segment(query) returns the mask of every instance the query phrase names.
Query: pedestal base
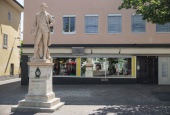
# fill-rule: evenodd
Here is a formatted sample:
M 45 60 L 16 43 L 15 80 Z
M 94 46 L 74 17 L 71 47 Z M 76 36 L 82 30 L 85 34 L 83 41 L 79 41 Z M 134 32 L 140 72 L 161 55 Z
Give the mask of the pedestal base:
M 52 88 L 52 73 L 53 63 L 45 61 L 39 60 L 35 61 L 33 61 L 28 63 L 29 67 L 30 65 L 30 69 L 29 86 L 28 93 L 25 97 L 25 99 L 18 102 L 18 105 L 12 107 L 11 110 L 13 112 L 17 111 L 22 112 L 53 112 L 63 106 L 65 104 L 62 102 L 60 102 L 60 98 L 55 98 L 55 95 Z M 41 74 L 38 78 L 36 77 L 35 72 L 38 67 Z
M 86 68 L 85 77 L 93 77 L 93 64 L 86 64 Z
M 17 105 L 12 107 L 11 110 L 13 112 L 18 112 L 16 111 L 21 112 L 37 112 L 50 113 L 54 112 L 64 105 L 65 104 L 61 102 L 49 108 L 38 107 L 30 106 L 21 106 Z M 43 102 L 40 104 L 43 105 Z M 36 103 L 34 102 L 34 104 L 38 104 Z M 27 103 L 26 101 L 25 103 Z

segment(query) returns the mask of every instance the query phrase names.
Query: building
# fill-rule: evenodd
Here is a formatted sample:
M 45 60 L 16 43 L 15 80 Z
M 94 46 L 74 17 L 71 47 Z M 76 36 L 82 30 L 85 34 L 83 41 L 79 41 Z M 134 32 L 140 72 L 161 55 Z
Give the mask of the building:
M 16 46 L 20 46 L 20 32 L 21 34 L 20 24 L 21 12 L 23 12 L 23 6 L 22 6 L 15 0 L 0 0 L 0 57 L 1 55 L 0 64 L 0 76 L 18 75 L 20 72 L 20 49 Z
M 50 51 L 54 61 L 53 82 L 55 84 L 96 84 L 132 83 L 136 84 L 136 83 L 159 84 L 161 85 L 166 84 L 170 84 L 170 37 L 170 23 L 163 25 L 149 23 L 142 19 L 142 15 L 136 15 L 134 10 L 118 10 L 118 6 L 121 4 L 121 0 L 109 0 L 105 1 L 101 0 L 86 0 L 82 1 L 78 0 L 69 1 L 63 0 L 55 0 L 51 1 L 43 0 L 39 0 L 33 2 L 25 1 L 24 18 L 24 40 L 22 60 L 23 61 L 22 68 L 24 68 L 22 72 L 22 84 L 28 84 L 28 74 L 29 68 L 26 64 L 33 55 L 33 47 L 34 41 L 30 34 L 30 32 L 33 22 L 36 13 L 40 11 L 40 6 L 42 2 L 46 2 L 48 6 L 48 12 L 52 15 L 56 22 L 51 32 L 53 44 L 50 47 Z M 85 76 L 86 68 L 85 66 L 87 58 L 91 58 L 93 65 L 93 77 Z

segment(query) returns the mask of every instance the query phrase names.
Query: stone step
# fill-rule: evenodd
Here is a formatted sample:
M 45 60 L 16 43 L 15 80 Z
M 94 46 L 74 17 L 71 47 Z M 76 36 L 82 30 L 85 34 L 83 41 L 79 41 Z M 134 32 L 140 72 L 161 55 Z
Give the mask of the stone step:
M 39 101 L 48 102 L 50 100 L 55 98 L 55 93 L 53 92 L 51 93 L 50 93 L 46 95 L 26 95 L 25 100 L 28 101 Z
M 57 110 L 62 107 L 65 103 L 63 102 L 61 102 L 56 105 L 52 107 L 52 109 Z
M 40 107 L 45 108 L 51 108 L 52 107 L 60 102 L 60 98 L 55 98 L 47 102 L 37 101 L 31 101 L 23 100 L 19 101 L 18 105 L 20 106 L 24 106 L 23 107 L 25 106 L 28 107 L 38 107 L 42 108 Z
M 46 108 L 34 107 L 18 106 L 19 105 L 14 106 L 11 108 L 11 112 L 17 112 L 15 111 L 24 112 L 39 112 L 50 113 L 54 112 L 63 106 L 64 104 L 65 103 L 61 102 L 56 105 L 50 108 Z

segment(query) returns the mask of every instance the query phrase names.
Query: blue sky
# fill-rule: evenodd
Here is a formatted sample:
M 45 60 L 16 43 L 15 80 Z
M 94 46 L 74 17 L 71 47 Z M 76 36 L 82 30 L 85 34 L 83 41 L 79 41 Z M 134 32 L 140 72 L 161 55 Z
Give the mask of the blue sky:
M 24 6 L 24 0 L 17 0 L 20 4 Z

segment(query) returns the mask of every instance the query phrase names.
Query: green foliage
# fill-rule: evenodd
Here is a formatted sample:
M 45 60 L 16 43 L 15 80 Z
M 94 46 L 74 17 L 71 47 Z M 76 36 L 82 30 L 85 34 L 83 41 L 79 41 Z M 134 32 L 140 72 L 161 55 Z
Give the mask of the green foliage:
M 20 51 L 20 62 L 22 62 L 21 57 L 23 53 L 22 47 L 23 45 L 23 40 L 21 40 L 20 45 L 21 46 Z
M 104 62 L 104 58 L 99 58 L 96 60 L 102 63 Z
M 116 72 L 115 65 L 117 62 L 118 64 L 118 58 L 108 58 L 107 60 L 109 64 L 108 70 L 110 75 L 112 75 Z
M 121 0 L 123 1 L 121 5 L 120 7 L 119 5 L 119 10 L 124 9 L 122 8 L 131 9 L 136 9 L 136 14 L 141 14 L 143 15 L 143 19 L 148 21 L 149 22 L 161 24 L 166 24 L 164 23 L 170 22 L 170 0 Z
M 87 61 L 87 58 L 81 58 L 81 64 L 82 64 Z
M 85 64 L 82 68 L 81 66 L 81 75 L 85 74 L 86 69 L 86 65 Z

